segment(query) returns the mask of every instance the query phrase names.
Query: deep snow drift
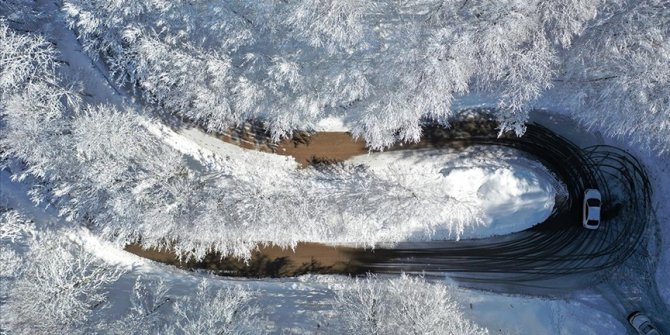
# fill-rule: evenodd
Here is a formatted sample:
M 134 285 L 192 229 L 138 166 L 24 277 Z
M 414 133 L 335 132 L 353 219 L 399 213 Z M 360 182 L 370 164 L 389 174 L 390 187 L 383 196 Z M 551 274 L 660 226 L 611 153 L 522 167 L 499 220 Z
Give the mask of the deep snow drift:
M 543 221 L 552 213 L 555 197 L 565 196 L 565 189 L 546 168 L 531 158 L 524 157 L 522 153 L 512 148 L 484 146 L 475 146 L 464 150 L 446 149 L 426 149 L 382 152 L 355 157 L 347 162 L 365 165 L 380 178 L 398 183 L 420 198 L 448 199 L 452 198 L 472 204 L 479 211 L 465 227 L 459 238 L 478 238 L 509 233 L 523 230 Z M 432 239 L 448 239 L 457 238 L 450 228 L 437 226 Z M 406 227 L 407 230 L 416 230 L 411 241 L 425 235 L 420 227 Z

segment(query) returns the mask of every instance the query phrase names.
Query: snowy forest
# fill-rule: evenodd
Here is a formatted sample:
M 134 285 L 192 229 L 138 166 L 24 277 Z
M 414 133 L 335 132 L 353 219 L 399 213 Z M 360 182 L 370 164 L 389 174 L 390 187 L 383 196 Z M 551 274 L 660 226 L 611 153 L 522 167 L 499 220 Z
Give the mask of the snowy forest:
M 205 128 L 218 131 L 253 118 L 265 121 L 275 138 L 313 126 L 319 118 L 331 114 L 344 116 L 356 135 L 363 137 L 371 148 L 382 148 L 398 141 L 415 141 L 421 136 L 420 123 L 424 118 L 448 123 L 454 100 L 471 93 L 490 96 L 498 107 L 501 131 L 511 129 L 521 136 L 530 111 L 539 99 L 552 98 L 582 123 L 613 135 L 630 135 L 648 149 L 664 152 L 670 148 L 669 102 L 667 93 L 670 89 L 667 1 L 657 0 L 634 1 L 570 0 L 544 1 L 289 1 L 152 1 L 116 2 L 94 1 L 65 1 L 64 9 L 71 27 L 77 31 L 86 50 L 93 57 L 103 58 L 117 84 L 132 88 L 148 102 L 202 123 Z
M 665 160 L 670 150 L 670 3 L 666 0 L 449 1 L 445 0 L 371 1 L 337 0 L 272 1 L 100 0 L 7 0 L 0 2 L 0 214 L 0 334 L 205 334 L 324 333 L 280 326 L 267 317 L 263 285 L 178 274 L 119 256 L 128 243 L 139 243 L 143 248 L 169 249 L 181 259 L 201 260 L 210 252 L 247 259 L 261 243 L 293 249 L 300 242 L 347 243 L 362 247 L 433 238 L 436 230 L 444 230 L 456 241 L 469 229 L 483 224 L 481 203 L 473 197 L 453 197 L 414 176 L 396 180 L 382 177 L 361 163 L 299 168 L 292 159 L 230 148 L 224 156 L 193 145 L 163 121 L 170 116 L 216 134 L 252 121 L 263 124 L 274 142 L 291 137 L 296 131 L 313 131 L 324 118 L 337 117 L 372 151 L 384 150 L 395 144 L 419 142 L 425 122 L 436 122 L 448 127 L 465 104 L 494 107 L 499 132 L 523 136 L 532 110 L 550 108 L 576 120 L 582 127 L 638 148 L 643 154 Z M 484 334 L 490 331 L 464 315 L 457 288 L 409 275 L 392 278 L 370 275 L 359 278 L 308 276 L 288 285 L 324 293 L 328 314 L 313 313 L 310 322 L 349 334 Z M 25 195 L 29 205 L 21 201 L 11 183 Z

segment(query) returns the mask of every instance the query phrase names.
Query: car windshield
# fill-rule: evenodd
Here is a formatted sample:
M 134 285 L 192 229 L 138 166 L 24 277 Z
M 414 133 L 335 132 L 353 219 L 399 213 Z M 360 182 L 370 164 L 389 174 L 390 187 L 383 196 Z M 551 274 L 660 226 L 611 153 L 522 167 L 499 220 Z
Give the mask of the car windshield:
M 587 223 L 589 225 L 594 226 L 598 225 L 598 221 L 594 220 L 588 220 Z
M 642 333 L 644 334 L 648 334 L 651 331 L 656 329 L 649 323 L 645 323 L 641 328 Z
M 588 199 L 587 202 L 588 206 L 592 207 L 596 207 L 600 206 L 600 200 L 596 199 Z

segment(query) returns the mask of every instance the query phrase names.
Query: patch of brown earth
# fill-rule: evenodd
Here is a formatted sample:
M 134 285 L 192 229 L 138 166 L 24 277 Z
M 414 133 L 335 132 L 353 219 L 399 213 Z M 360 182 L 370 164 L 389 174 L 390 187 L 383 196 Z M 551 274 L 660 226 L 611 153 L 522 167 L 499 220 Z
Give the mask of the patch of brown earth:
M 311 135 L 299 134 L 290 139 L 285 140 L 279 143 L 276 149 L 275 153 L 294 157 L 297 162 L 303 166 L 307 166 L 314 162 L 341 162 L 354 156 L 368 153 L 365 142 L 361 139 L 354 140 L 350 133 L 342 132 L 324 132 Z
M 246 261 L 236 258 L 227 257 L 221 258 L 220 254 L 214 253 L 208 254 L 203 260 L 197 261 L 192 260 L 182 261 L 170 250 L 145 249 L 136 244 L 127 245 L 125 250 L 139 256 L 185 269 L 200 269 L 207 270 L 219 275 L 230 276 L 255 277 L 282 277 L 297 276 L 309 273 L 328 274 L 356 274 L 360 272 L 356 264 L 351 259 L 351 255 L 356 252 L 356 248 L 330 246 L 316 243 L 299 243 L 294 250 L 286 249 L 275 246 L 262 246 L 252 253 L 252 257 Z

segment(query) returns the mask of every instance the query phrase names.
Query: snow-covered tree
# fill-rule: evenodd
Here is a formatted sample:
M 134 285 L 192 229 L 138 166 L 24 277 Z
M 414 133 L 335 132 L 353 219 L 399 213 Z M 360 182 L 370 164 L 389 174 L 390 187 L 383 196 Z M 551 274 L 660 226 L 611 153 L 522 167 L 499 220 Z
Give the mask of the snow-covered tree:
M 361 45 L 366 45 L 364 39 L 374 33 L 361 21 L 367 17 L 377 4 L 366 2 L 347 0 L 340 1 L 318 0 L 289 2 L 286 14 L 288 26 L 292 28 L 299 37 L 315 47 L 323 47 L 332 54 L 337 50 L 354 51 Z
M 109 320 L 111 317 L 103 312 L 98 315 L 103 321 L 99 321 L 91 325 L 89 329 L 98 333 L 111 334 L 130 334 L 147 335 L 161 333 L 167 324 L 173 323 L 172 312 L 172 304 L 176 298 L 168 295 L 169 286 L 163 279 L 155 280 L 150 280 L 138 275 L 132 290 L 129 295 L 130 303 L 129 308 L 121 318 L 114 320 Z
M 567 51 L 567 56 L 557 80 L 561 101 L 574 117 L 592 129 L 602 131 L 609 135 L 632 139 L 648 151 L 666 153 L 670 150 L 670 99 L 667 94 L 670 90 L 670 14 L 667 0 L 643 0 L 614 2 L 608 5 L 603 13 L 596 18 L 594 24 L 579 37 L 574 40 L 572 48 Z
M 3 278 L 2 283 L 0 283 L 0 299 L 4 299 L 7 288 L 6 286 L 8 283 L 7 278 L 13 277 L 21 267 L 21 259 L 18 255 L 13 249 L 6 246 L 0 246 L 0 278 Z
M 106 287 L 117 280 L 121 273 L 119 268 L 106 264 L 61 234 L 47 232 L 30 244 L 30 251 L 24 256 L 30 262 L 24 262 L 24 267 L 9 293 L 8 304 L 2 308 L 14 334 L 33 334 L 72 333 L 81 329 L 77 328 L 84 324 L 91 313 L 103 307 L 108 298 Z
M 68 87 L 59 84 L 56 69 L 55 49 L 39 35 L 30 33 L 18 33 L 6 25 L 4 21 L 0 21 L 0 61 L 0 116 L 3 128 L 0 134 L 0 158 L 16 157 L 30 165 L 28 171 L 16 177 L 22 178 L 29 174 L 48 179 L 54 178 L 54 168 L 64 165 L 63 160 L 67 160 L 67 155 L 63 155 L 65 139 L 67 133 L 65 116 L 70 111 L 78 108 L 80 100 L 77 93 Z
M 20 253 L 26 249 L 29 242 L 35 235 L 35 227 L 33 222 L 25 219 L 17 212 L 13 210 L 6 209 L 0 206 L 0 311 L 7 300 L 10 288 L 22 269 L 24 260 Z M 3 328 L 3 324 L 7 323 L 6 317 L 0 314 L 0 329 Z
M 35 232 L 35 224 L 31 221 L 24 219 L 18 212 L 0 207 L 0 240 L 4 243 L 26 242 L 30 238 L 34 236 Z
M 41 36 L 36 34 L 20 34 L 16 32 L 8 26 L 6 19 L 0 16 L 0 99 L 5 100 L 9 94 L 14 93 L 29 82 L 37 82 L 42 81 L 51 83 L 55 82 L 54 67 L 54 60 L 55 48 Z
M 243 286 L 213 288 L 221 282 L 215 283 L 203 278 L 197 286 L 175 292 L 171 292 L 169 283 L 161 279 L 149 279 L 141 276 L 137 278 L 130 294 L 130 306 L 120 318 L 109 320 L 117 315 L 108 315 L 101 311 L 97 316 L 97 323 L 88 325 L 92 332 L 108 334 L 177 334 L 181 335 L 198 334 L 263 334 L 272 328 L 272 323 L 266 320 L 262 310 L 250 301 L 254 294 Z
M 428 283 L 424 279 L 405 275 L 398 278 L 383 279 L 370 275 L 366 278 L 351 280 L 335 290 L 336 295 L 332 303 L 340 318 L 345 324 L 349 333 L 356 334 L 488 334 L 487 330 L 476 325 L 464 318 L 455 301 L 449 287 L 441 283 Z
M 268 332 L 268 323 L 262 316 L 260 308 L 251 303 L 251 292 L 239 287 L 212 289 L 211 285 L 207 280 L 203 280 L 198 286 L 194 295 L 187 296 L 175 302 L 174 307 L 176 322 L 173 327 L 168 327 L 166 334 L 183 334 L 187 335 L 210 334 L 264 334 Z
M 17 157 L 30 164 L 30 169 L 26 172 L 39 177 L 48 179 L 53 177 L 53 172 L 60 166 L 67 165 L 67 159 L 68 155 L 64 155 L 64 151 L 68 151 L 67 146 L 67 125 L 63 115 L 67 113 L 67 106 L 62 102 L 68 97 L 75 97 L 71 91 L 40 82 L 27 84 L 21 92 L 10 96 L 6 101 L 5 109 L 0 111 L 0 115 L 5 123 L 3 132 L 0 136 L 0 144 L 5 150 L 3 157 Z
M 67 0 L 63 8 L 92 56 L 102 56 L 121 83 L 137 86 L 145 99 L 197 121 L 209 130 L 221 130 L 251 118 L 263 118 L 275 139 L 297 128 L 309 128 L 323 115 L 344 115 L 356 135 L 364 137 L 372 148 L 381 148 L 398 141 L 416 141 L 421 135 L 420 121 L 431 118 L 446 123 L 453 114 L 451 101 L 475 91 L 493 97 L 498 103 L 497 115 L 501 129 L 523 134 L 529 111 L 554 86 L 561 102 L 574 93 L 579 99 L 571 107 L 585 124 L 598 124 L 604 118 L 611 119 L 603 129 L 611 134 L 631 135 L 649 146 L 661 150 L 669 147 L 667 132 L 668 105 L 662 93 L 666 88 L 668 12 L 663 0 L 629 1 L 586 0 L 529 1 L 393 1 L 367 2 L 324 0 L 302 2 L 234 1 L 223 4 L 214 1 L 196 2 L 133 1 L 122 2 Z M 650 122 L 633 123 L 646 115 Z M 627 126 L 615 127 L 622 120 Z
M 73 161 L 76 178 L 68 189 L 68 195 L 72 197 L 71 207 L 75 210 L 68 215 L 80 216 L 87 215 L 95 224 L 106 225 L 102 221 L 113 224 L 124 219 L 134 220 L 138 218 L 127 217 L 126 213 L 136 213 L 130 208 L 119 208 L 115 199 L 128 196 L 148 181 L 160 177 L 170 178 L 164 171 L 172 171 L 174 165 L 182 164 L 181 157 L 168 148 L 159 144 L 156 138 L 148 133 L 142 125 L 144 119 L 131 111 L 117 109 L 111 106 L 97 106 L 84 108 L 69 124 L 70 130 L 68 154 Z

